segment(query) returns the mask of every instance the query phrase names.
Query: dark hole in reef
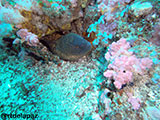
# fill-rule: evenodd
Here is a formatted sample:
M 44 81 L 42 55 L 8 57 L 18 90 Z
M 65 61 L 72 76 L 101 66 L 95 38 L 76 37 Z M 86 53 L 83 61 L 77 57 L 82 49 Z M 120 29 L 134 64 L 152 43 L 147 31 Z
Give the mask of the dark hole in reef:
M 112 100 L 113 100 L 113 96 L 114 97 L 112 92 L 108 92 L 107 95 L 107 97 L 111 99 Z
M 122 85 L 122 86 L 121 90 L 122 89 L 128 85 L 126 84 Z
M 113 83 L 115 81 L 112 77 L 111 82 Z
M 38 56 L 33 53 L 29 52 L 28 55 L 33 57 L 34 59 L 38 61 L 42 60 L 42 62 L 43 64 L 45 60 L 43 58 Z
M 43 45 L 47 47 L 50 52 L 51 50 L 51 49 L 49 45 L 50 43 L 55 44 L 57 39 L 61 38 L 63 35 L 66 35 L 62 32 L 64 31 L 57 31 L 57 32 L 47 35 L 43 36 L 40 38 L 39 39 L 39 40 Z M 57 37 L 58 36 L 60 37 Z
M 132 86 L 135 84 L 132 82 L 130 82 L 129 85 Z
M 109 91 L 107 94 L 107 97 L 110 97 L 111 95 L 111 93 Z
M 5 49 L 8 54 L 9 52 L 9 55 L 14 55 L 18 52 L 17 51 L 13 46 L 13 42 L 15 39 L 7 37 L 2 39 L 4 41 L 5 45 Z M 4 47 L 4 46 L 3 45 L 3 47 Z
M 41 39 L 40 41 L 43 45 L 47 47 L 50 52 L 51 50 L 49 46 L 46 41 L 45 41 Z
M 116 92 L 116 88 L 114 84 L 114 81 L 116 80 L 112 79 L 111 80 L 112 83 L 108 86 L 106 87 L 111 91 Z
M 3 38 L 3 41 L 8 43 L 7 46 L 7 47 L 11 48 L 12 46 L 12 42 L 13 44 L 14 39 L 10 38 Z

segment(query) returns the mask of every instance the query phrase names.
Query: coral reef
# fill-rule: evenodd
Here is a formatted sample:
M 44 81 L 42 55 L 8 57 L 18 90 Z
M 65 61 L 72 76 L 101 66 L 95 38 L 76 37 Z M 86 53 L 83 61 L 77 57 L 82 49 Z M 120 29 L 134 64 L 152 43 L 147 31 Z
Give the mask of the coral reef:
M 160 60 L 159 31 L 160 19 L 159 8 L 160 4 L 159 0 L 0 0 L 0 91 L 1 95 L 0 100 L 0 117 L 3 119 L 19 119 L 31 119 L 40 120 L 45 119 L 52 120 L 144 120 L 159 120 L 160 102 Z

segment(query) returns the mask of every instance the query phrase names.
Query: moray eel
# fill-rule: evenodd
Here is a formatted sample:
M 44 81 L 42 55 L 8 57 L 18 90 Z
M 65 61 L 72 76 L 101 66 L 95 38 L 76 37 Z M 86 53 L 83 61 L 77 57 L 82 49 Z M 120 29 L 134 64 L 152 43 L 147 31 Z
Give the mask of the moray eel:
M 82 37 L 74 33 L 70 33 L 68 34 L 67 34 L 58 39 L 55 44 L 49 44 L 50 48 L 50 50 L 54 53 L 55 53 L 61 58 L 65 60 L 74 61 L 75 61 L 84 56 L 90 51 L 92 47 L 91 46 L 90 42 L 89 42 Z

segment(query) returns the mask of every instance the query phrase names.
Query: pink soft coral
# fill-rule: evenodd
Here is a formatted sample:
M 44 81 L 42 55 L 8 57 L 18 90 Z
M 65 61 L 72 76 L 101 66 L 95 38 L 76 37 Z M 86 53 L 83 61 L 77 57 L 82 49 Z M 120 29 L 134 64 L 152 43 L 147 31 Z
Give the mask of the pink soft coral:
M 112 61 L 108 66 L 108 70 L 104 72 L 104 76 L 108 78 L 114 77 L 112 78 L 115 80 L 114 84 L 117 89 L 120 89 L 122 86 L 123 85 L 132 81 L 133 77 L 133 72 L 134 72 L 138 73 L 142 75 L 146 69 L 147 68 L 151 68 L 152 64 L 152 60 L 148 58 L 144 58 L 140 59 L 133 55 L 133 52 L 127 51 L 130 49 L 130 45 L 129 44 L 126 40 L 127 39 L 122 38 L 118 41 L 113 43 L 109 46 L 109 50 L 108 51 L 105 55 L 106 60 Z
M 140 107 L 140 99 L 135 97 L 133 97 L 132 93 L 127 92 L 129 93 L 127 93 L 128 98 L 128 102 L 131 103 L 134 110 L 138 110 Z
M 31 46 L 37 46 L 37 43 L 39 43 L 38 36 L 30 32 L 29 33 L 27 29 L 21 29 L 17 32 L 17 36 L 20 37 L 20 38 L 26 40 L 24 41 L 28 41 L 26 42 Z

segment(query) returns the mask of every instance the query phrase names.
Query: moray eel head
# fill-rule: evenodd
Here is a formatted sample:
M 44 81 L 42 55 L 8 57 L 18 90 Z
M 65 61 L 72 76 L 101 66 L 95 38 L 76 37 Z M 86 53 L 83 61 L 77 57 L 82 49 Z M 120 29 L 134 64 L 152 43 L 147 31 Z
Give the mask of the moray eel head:
M 57 40 L 54 51 L 59 57 L 65 60 L 75 61 L 84 56 L 90 51 L 92 47 L 91 46 L 90 42 L 89 42 L 82 37 L 74 33 L 70 33 L 68 34 L 67 34 L 63 36 L 59 39 Z

